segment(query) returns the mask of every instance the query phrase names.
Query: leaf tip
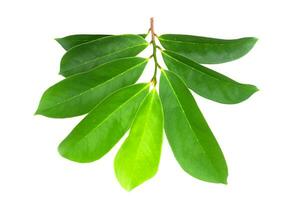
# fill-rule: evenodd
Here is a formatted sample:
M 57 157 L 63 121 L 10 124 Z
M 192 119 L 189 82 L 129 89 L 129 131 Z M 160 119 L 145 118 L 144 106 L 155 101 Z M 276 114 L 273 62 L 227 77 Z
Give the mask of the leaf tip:
M 35 116 L 38 115 L 42 115 L 43 114 L 40 108 L 40 104 L 36 110 L 33 115 Z
M 71 159 L 73 158 L 68 154 L 68 151 L 69 153 L 68 148 L 66 144 L 64 139 L 59 145 L 58 144 L 57 150 L 60 155 L 60 156 L 64 158 L 75 162 L 82 163 L 81 161 L 75 159 Z
M 121 178 L 117 176 L 117 179 L 120 184 L 122 188 L 128 192 L 132 191 L 134 189 L 142 183 L 135 183 L 135 182 L 131 180 L 127 180 L 123 179 L 125 180 L 119 179 Z
M 226 164 L 226 167 L 224 171 L 222 171 L 224 172 L 220 174 L 219 184 L 220 183 L 226 185 L 228 184 L 228 169 Z
M 259 39 L 256 37 L 250 37 L 250 42 L 251 40 L 250 44 L 251 48 L 255 46 L 254 45 L 258 42 Z
M 249 85 L 251 89 L 250 88 L 251 93 L 249 97 L 255 93 L 259 91 L 260 91 L 260 89 L 254 85 Z
M 66 158 L 66 148 L 64 148 L 64 140 L 58 145 L 57 149 L 58 153 L 63 157 Z
M 54 38 L 54 40 L 62 46 L 63 46 L 61 42 L 62 38 Z
M 224 180 L 220 181 L 221 184 L 228 185 L 228 182 L 226 177 Z
M 116 165 L 115 168 L 115 175 L 118 181 L 122 188 L 128 192 L 129 192 L 135 188 L 136 187 L 131 184 L 130 185 L 130 181 L 124 179 L 124 178 L 122 179 L 119 175 L 116 169 Z
M 226 165 L 226 169 L 225 167 L 222 171 L 220 171 L 216 174 L 215 174 L 214 178 L 213 178 L 209 180 L 204 180 L 206 181 L 214 183 L 217 183 L 227 185 L 228 183 L 227 178 L 228 180 L 228 170 Z
M 61 70 L 57 73 L 60 75 L 66 77 L 67 76 L 65 72 Z
M 214 179 L 208 180 L 208 182 L 216 183 L 221 184 L 228 185 L 228 180 L 227 182 L 228 176 L 228 172 L 227 170 L 225 171 L 224 172 L 217 175 Z
M 120 185 L 128 192 L 132 191 L 135 187 L 130 185 Z

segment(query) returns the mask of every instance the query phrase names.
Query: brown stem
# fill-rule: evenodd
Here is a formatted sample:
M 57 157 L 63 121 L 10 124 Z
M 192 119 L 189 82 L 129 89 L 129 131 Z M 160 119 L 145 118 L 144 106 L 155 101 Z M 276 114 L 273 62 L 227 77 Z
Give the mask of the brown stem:
M 156 40 L 155 39 L 154 25 L 154 19 L 152 16 L 150 19 L 150 29 L 152 41 Z
M 160 67 L 157 60 L 156 54 L 156 50 L 157 46 L 156 47 L 155 37 L 156 35 L 154 31 L 154 19 L 152 16 L 150 19 L 150 25 L 151 39 L 151 43 L 153 47 L 153 54 L 152 54 L 154 61 L 155 65 L 155 69 L 154 74 L 151 81 L 152 81 L 155 86 L 156 84 L 156 80 L 157 68 Z

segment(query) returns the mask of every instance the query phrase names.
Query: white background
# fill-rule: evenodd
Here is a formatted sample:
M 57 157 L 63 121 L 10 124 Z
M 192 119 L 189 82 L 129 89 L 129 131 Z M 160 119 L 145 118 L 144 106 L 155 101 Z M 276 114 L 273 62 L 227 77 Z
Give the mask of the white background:
M 74 199 L 128 199 L 132 200 L 143 199 L 200 199 L 207 200 L 300 199 L 300 155 L 299 106 L 300 68 L 300 32 L 299 28 L 300 8 L 296 0 L 268 1 L 257 0 L 245 1 L 190 0 L 176 1 L 152 0 L 144 1 L 140 0 L 74 1 L 52 0 L 47 1 L 33 0 L 0 0 L 0 82 L 1 100 L 0 145 L 0 200 L 28 199 L 35 200 Z M 70 119 L 52 119 L 33 115 L 43 91 L 63 77 L 58 76 L 60 58 L 65 51 L 52 39 L 70 34 L 83 33 L 109 33 L 113 34 L 146 32 L 149 26 L 149 20 L 151 16 L 155 17 L 155 26 L 157 34 L 168 33 L 183 33 L 222 38 L 235 38 L 247 36 L 255 36 L 259 38 L 259 42 L 249 54 L 237 61 L 210 67 L 241 82 L 256 84 L 261 90 L 242 104 L 234 105 L 222 105 L 196 96 L 198 103 L 220 144 L 226 157 L 229 167 L 228 185 L 213 184 L 200 181 L 191 177 L 182 170 L 176 162 L 165 138 L 159 172 L 154 178 L 130 192 L 123 191 L 114 176 L 113 167 L 113 159 L 121 142 L 101 160 L 88 164 L 76 164 L 60 157 L 56 149 L 59 143 L 81 119 L 81 117 Z

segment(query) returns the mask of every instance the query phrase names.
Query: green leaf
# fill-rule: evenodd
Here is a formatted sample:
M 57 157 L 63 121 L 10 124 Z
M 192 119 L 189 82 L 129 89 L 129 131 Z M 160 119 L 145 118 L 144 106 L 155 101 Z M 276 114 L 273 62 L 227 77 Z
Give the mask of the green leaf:
M 94 161 L 100 158 L 108 152 L 119 140 L 129 128 L 133 120 L 137 110 L 140 104 L 148 93 L 149 89 L 149 84 L 136 84 L 119 90 L 101 102 L 82 120 L 62 142 L 59 146 L 58 150 L 61 155 L 66 158 L 73 161 L 85 163 Z
M 127 190 L 131 190 L 145 181 L 153 177 L 157 173 L 160 158 L 162 142 L 163 124 L 163 114 L 160 99 L 155 89 L 153 89 L 144 100 L 139 109 L 130 131 L 128 138 L 126 139 L 115 158 L 115 173 L 118 180 L 123 187 Z
M 94 67 L 109 61 L 119 58 L 135 56 L 143 50 L 149 45 L 146 40 L 140 36 L 136 35 L 120 35 L 118 36 L 110 36 L 94 40 L 75 47 L 66 52 L 61 61 L 60 72 L 63 76 L 68 76 L 89 70 Z
M 163 51 L 162 53 L 164 61 L 168 68 L 169 69 L 174 72 L 178 75 L 184 80 L 188 87 L 198 94 L 206 98 L 220 103 L 231 104 L 239 103 L 247 99 L 254 93 L 259 90 L 255 86 L 247 84 L 242 84 L 235 81 L 219 73 L 205 67 L 197 63 L 178 54 L 168 51 Z
M 109 36 L 111 36 L 112 35 L 98 34 L 74 34 L 76 35 L 72 35 L 66 36 L 62 38 L 56 38 L 55 40 L 66 50 L 68 50 L 72 48 L 81 44 L 95 40 L 101 38 Z M 145 38 L 146 36 L 146 34 L 139 34 L 141 37 Z
M 79 34 L 75 34 L 77 35 L 72 35 L 66 36 L 62 38 L 60 38 L 54 39 L 66 50 L 68 50 L 75 46 L 88 42 L 101 38 L 106 37 L 111 35 L 102 35 L 104 34 L 99 35 Z
M 218 144 L 189 90 L 183 82 L 178 76 L 171 72 L 163 70 L 161 74 L 160 83 L 160 95 L 162 102 L 164 112 L 165 126 L 165 131 L 174 154 L 181 167 L 188 173 L 194 177 L 205 181 L 219 183 L 226 183 L 228 174 L 226 162 Z
M 215 64 L 222 63 L 234 60 L 239 58 L 243 56 L 249 52 L 255 44 L 258 38 L 249 37 L 237 39 L 227 40 L 187 35 L 166 34 L 159 36 L 159 40 L 163 47 L 167 50 L 169 50 L 184 56 L 198 63 L 203 64 Z
M 59 82 L 46 90 L 42 97 L 36 114 L 41 114 L 48 117 L 61 118 L 78 116 L 88 112 L 98 104 L 100 100 L 115 91 L 125 86 L 131 85 L 136 82 L 142 73 L 149 59 L 134 57 L 130 58 L 122 58 L 99 66 L 87 72 L 74 75 L 67 78 Z

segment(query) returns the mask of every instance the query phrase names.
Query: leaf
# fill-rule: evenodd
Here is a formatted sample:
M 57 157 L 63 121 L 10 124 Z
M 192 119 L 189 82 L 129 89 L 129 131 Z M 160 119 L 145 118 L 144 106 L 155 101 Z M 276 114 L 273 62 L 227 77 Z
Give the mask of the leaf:
M 110 36 L 94 40 L 75 47 L 66 52 L 61 61 L 60 72 L 63 76 L 68 76 L 89 70 L 94 67 L 109 61 L 119 58 L 135 56 L 143 50 L 149 45 L 146 40 L 140 36 L 136 35 L 120 35 L 118 36 Z
M 68 50 L 72 48 L 81 44 L 95 40 L 101 38 L 109 36 L 111 36 L 112 35 L 100 34 L 74 34 L 76 35 L 71 35 L 63 37 L 64 38 L 60 38 L 54 39 L 66 50 Z M 145 38 L 146 36 L 146 34 L 139 34 L 141 37 Z
M 114 164 L 115 166 L 115 173 L 118 180 L 123 187 L 127 190 L 131 190 L 145 181 L 153 177 L 157 173 L 160 158 L 162 142 L 163 124 L 163 114 L 160 99 L 155 89 L 153 89 L 147 96 L 141 105 L 131 128 L 129 135 L 116 155 Z
M 149 59 L 134 57 L 130 58 L 123 58 L 103 64 L 87 72 L 74 75 L 67 78 L 59 82 L 46 90 L 42 97 L 36 114 L 41 114 L 48 117 L 61 118 L 78 116 L 88 112 L 98 104 L 100 100 L 115 91 L 121 88 L 132 84 L 136 82 L 142 73 Z
M 178 54 L 168 51 L 163 51 L 162 53 L 164 61 L 168 68 L 169 69 L 178 75 L 184 80 L 188 87 L 198 94 L 206 98 L 220 103 L 231 104 L 239 103 L 247 99 L 254 93 L 259 90 L 255 86 L 247 84 L 242 84 L 235 81 L 219 73 L 205 67 L 197 63 Z
M 136 84 L 119 90 L 101 102 L 83 119 L 61 143 L 58 148 L 60 154 L 66 158 L 73 161 L 85 163 L 94 161 L 101 158 L 104 155 L 116 144 L 129 128 L 133 120 L 137 110 L 140 104 L 148 93 L 149 88 L 149 84 Z
M 226 183 L 228 173 L 225 159 L 219 146 L 210 129 L 189 90 L 178 76 L 171 72 L 163 70 L 161 74 L 160 83 L 160 95 L 162 102 L 164 112 L 165 126 L 165 131 L 174 154 L 181 167 L 188 173 L 194 177 L 205 181 L 219 183 Z
M 187 35 L 166 34 L 159 36 L 159 40 L 163 47 L 167 50 L 172 51 L 188 58 L 200 64 L 215 64 L 227 62 L 238 59 L 248 53 L 256 43 L 257 38 L 249 37 L 237 39 L 227 40 L 211 38 L 195 36 Z
M 54 39 L 66 50 L 68 50 L 75 46 L 91 41 L 101 38 L 106 37 L 111 35 L 102 35 L 104 34 L 98 35 L 81 34 L 77 34 L 75 35 L 71 35 L 63 37 L 64 38 L 60 38 Z

